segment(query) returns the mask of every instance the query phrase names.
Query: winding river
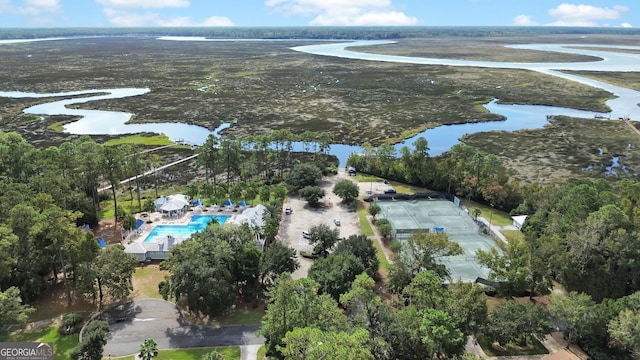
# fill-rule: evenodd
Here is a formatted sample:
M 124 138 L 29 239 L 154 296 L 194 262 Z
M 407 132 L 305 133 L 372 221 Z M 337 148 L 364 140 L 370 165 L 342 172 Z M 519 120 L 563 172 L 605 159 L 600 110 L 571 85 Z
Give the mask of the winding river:
M 565 63 L 526 63 L 496 62 L 407 57 L 356 52 L 349 49 L 353 47 L 388 44 L 392 41 L 353 41 L 337 43 L 323 43 L 292 48 L 292 50 L 312 54 L 362 60 L 434 65 L 463 66 L 521 69 L 536 71 L 593 86 L 613 93 L 617 98 L 607 101 L 607 105 L 612 109 L 611 118 L 626 117 L 640 119 L 640 92 L 578 76 L 562 73 L 561 70 L 628 71 L 640 71 L 640 54 L 609 52 L 609 48 L 640 50 L 640 47 L 601 45 L 589 45 L 590 50 L 574 48 L 582 45 L 546 44 L 514 45 L 513 48 L 571 53 L 599 57 L 601 61 Z M 202 144 L 211 133 L 215 134 L 230 125 L 226 123 L 214 131 L 199 126 L 180 123 L 160 123 L 128 124 L 132 114 L 112 111 L 71 109 L 66 106 L 98 100 L 145 95 L 151 89 L 122 88 L 118 89 L 102 89 L 46 94 L 0 91 L 0 97 L 25 98 L 65 97 L 65 99 L 40 104 L 24 109 L 25 113 L 41 115 L 68 115 L 82 117 L 78 121 L 65 125 L 63 131 L 75 134 L 108 134 L 112 135 L 145 132 L 165 133 L 173 140 L 181 140 L 194 144 Z M 425 137 L 429 144 L 431 156 L 437 155 L 448 150 L 465 134 L 497 130 L 512 131 L 522 129 L 540 128 L 546 124 L 547 115 L 566 115 L 576 117 L 593 118 L 593 112 L 558 107 L 526 105 L 501 105 L 493 101 L 485 105 L 490 112 L 503 115 L 508 120 L 491 122 L 442 126 L 425 131 L 395 146 L 397 150 L 404 145 L 410 145 L 419 137 Z M 363 150 L 358 146 L 334 144 L 329 151 L 340 159 L 340 164 L 344 167 L 349 154 Z M 218 41 L 222 40 L 193 37 L 161 37 L 160 40 L 175 41 Z M 0 41 L 0 43 L 15 43 L 21 41 Z M 295 148 L 301 150 L 302 144 L 296 144 Z

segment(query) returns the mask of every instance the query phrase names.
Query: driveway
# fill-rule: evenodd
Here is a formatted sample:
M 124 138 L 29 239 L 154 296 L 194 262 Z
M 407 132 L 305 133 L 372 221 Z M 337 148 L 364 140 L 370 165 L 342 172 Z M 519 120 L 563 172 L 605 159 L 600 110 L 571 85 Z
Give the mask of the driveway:
M 141 344 L 147 339 L 153 339 L 157 344 L 159 349 L 201 347 L 222 346 L 238 346 L 263 344 L 265 339 L 255 335 L 260 325 L 241 326 L 213 327 L 190 325 L 182 316 L 176 305 L 166 301 L 157 299 L 145 299 L 141 300 L 135 300 L 105 311 L 97 318 L 107 321 L 110 327 L 107 343 L 104 348 L 103 355 L 116 357 L 138 353 Z

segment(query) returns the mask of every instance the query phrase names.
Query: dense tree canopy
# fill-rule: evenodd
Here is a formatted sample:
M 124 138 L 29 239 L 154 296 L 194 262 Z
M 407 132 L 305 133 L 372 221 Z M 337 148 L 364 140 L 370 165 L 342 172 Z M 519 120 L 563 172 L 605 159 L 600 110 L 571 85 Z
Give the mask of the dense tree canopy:
M 322 331 L 339 332 L 347 329 L 345 314 L 338 307 L 336 301 L 326 294 L 317 295 L 318 284 L 311 280 L 305 278 L 294 281 L 289 274 L 285 273 L 278 278 L 273 286 L 267 293 L 269 306 L 262 320 L 262 326 L 258 333 L 266 338 L 266 345 L 268 349 L 268 354 L 278 355 L 283 347 L 285 335 L 296 328 L 312 327 Z
M 100 307 L 103 303 L 105 293 L 115 300 L 121 300 L 126 298 L 133 290 L 132 279 L 137 263 L 136 259 L 131 255 L 124 252 L 124 247 L 120 245 L 109 246 L 101 251 L 94 261 L 90 263 L 83 263 L 79 269 L 79 280 L 77 283 L 78 289 L 82 293 L 89 295 L 94 299 L 98 298 Z
M 285 345 L 279 348 L 282 354 L 284 359 L 291 360 L 301 359 L 310 360 L 337 359 L 370 360 L 374 359 L 367 346 L 368 336 L 367 330 L 359 329 L 353 332 L 339 332 L 323 331 L 319 329 L 306 327 L 308 328 L 297 328 L 287 333 L 283 340 Z
M 314 246 L 313 253 L 322 257 L 328 256 L 330 251 L 334 248 L 335 244 L 339 241 L 339 233 L 338 229 L 331 229 L 328 225 L 324 224 L 320 224 L 309 229 L 309 243 Z
M 330 295 L 336 300 L 351 287 L 351 283 L 355 280 L 356 276 L 360 274 L 364 271 L 364 267 L 360 260 L 355 255 L 348 253 L 339 253 L 329 255 L 325 258 L 321 258 L 315 261 L 309 270 L 308 277 L 320 284 L 319 291 Z
M 238 294 L 253 294 L 259 285 L 260 273 L 260 258 L 261 254 L 254 242 L 254 236 L 250 230 L 244 226 L 228 225 L 222 226 L 213 223 L 203 231 L 195 234 L 189 239 L 171 248 L 170 257 L 161 264 L 161 268 L 171 273 L 166 279 L 164 296 L 170 296 L 175 299 L 184 299 L 190 310 L 206 315 L 213 315 L 221 313 L 230 307 Z
M 504 304 L 497 306 L 492 312 L 489 317 L 489 321 L 486 326 L 485 333 L 492 341 L 496 341 L 500 344 L 505 344 L 512 342 L 522 346 L 527 345 L 529 337 L 536 336 L 543 336 L 551 332 L 553 328 L 549 318 L 547 310 L 541 304 L 524 303 L 520 303 L 513 301 L 509 301 Z
M 7 290 L 0 292 L 0 333 L 4 332 L 8 327 L 10 325 L 16 325 L 14 324 L 22 325 L 26 324 L 29 316 L 35 309 L 27 305 L 23 305 L 19 289 L 15 287 L 9 287 Z
M 303 198 L 308 202 L 310 206 L 318 206 L 319 200 L 325 196 L 325 191 L 321 188 L 317 186 L 307 186 L 299 190 L 299 195 Z
M 603 180 L 594 181 L 572 181 L 549 192 L 548 196 L 537 199 L 537 211 L 528 218 L 523 230 L 535 258 L 541 259 L 539 268 L 546 277 L 560 281 L 569 291 L 580 291 L 589 294 L 596 302 L 606 298 L 618 298 L 640 290 L 640 265 L 633 256 L 640 251 L 639 229 L 634 224 L 639 224 L 638 213 L 634 208 L 637 198 L 635 181 L 622 180 L 613 185 Z
M 100 320 L 94 320 L 89 323 L 85 327 L 82 340 L 71 352 L 71 359 L 76 360 L 98 360 L 102 359 L 103 349 L 107 342 L 107 334 L 109 330 L 108 322 Z
M 376 249 L 371 239 L 364 235 L 350 235 L 350 236 L 341 240 L 335 248 L 335 254 L 346 253 L 351 253 L 359 259 L 368 275 L 377 280 L 378 274 L 379 262 Z
M 274 242 L 266 248 L 262 256 L 260 266 L 260 272 L 261 280 L 263 285 L 270 284 L 281 274 L 286 272 L 291 273 L 295 271 L 299 266 L 299 262 L 296 258 L 295 249 L 290 248 L 285 246 L 279 242 Z
M 446 234 L 442 233 L 428 233 L 420 231 L 416 231 L 410 235 L 408 239 L 402 242 L 400 250 L 396 255 L 393 266 L 390 267 L 388 287 L 395 292 L 399 292 L 410 283 L 413 278 L 421 271 L 429 270 L 433 271 L 442 278 L 447 278 L 449 274 L 445 266 L 437 260 L 441 257 L 446 256 L 457 255 L 462 253 L 462 249 L 459 244 L 449 240 Z
M 359 196 L 359 188 L 357 184 L 352 181 L 348 179 L 343 179 L 336 183 L 333 189 L 333 193 L 342 198 L 344 202 L 351 202 Z
M 290 173 L 287 178 L 287 184 L 291 185 L 296 189 L 301 189 L 308 186 L 315 186 L 317 182 L 321 179 L 322 175 L 321 169 L 319 169 L 316 165 L 307 163 L 301 163 L 295 165 Z

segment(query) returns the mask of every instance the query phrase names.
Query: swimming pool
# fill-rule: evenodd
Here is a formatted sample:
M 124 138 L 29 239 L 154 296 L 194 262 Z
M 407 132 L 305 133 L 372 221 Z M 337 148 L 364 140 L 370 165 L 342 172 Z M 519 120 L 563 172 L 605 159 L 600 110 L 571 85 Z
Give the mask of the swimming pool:
M 176 238 L 186 239 L 196 232 L 204 230 L 208 224 L 215 218 L 219 224 L 223 224 L 232 216 L 228 215 L 193 215 L 187 225 L 157 225 L 144 240 L 144 242 L 154 242 L 154 238 L 165 238 L 170 235 Z

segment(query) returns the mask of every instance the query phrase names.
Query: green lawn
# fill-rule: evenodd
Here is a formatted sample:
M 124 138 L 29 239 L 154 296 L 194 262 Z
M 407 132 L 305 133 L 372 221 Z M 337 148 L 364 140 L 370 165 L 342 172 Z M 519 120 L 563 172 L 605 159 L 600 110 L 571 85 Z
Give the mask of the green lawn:
M 367 210 L 361 201 L 358 201 L 358 215 L 360 222 L 362 231 L 364 235 L 369 237 L 374 236 L 374 232 L 367 218 L 368 212 Z M 388 270 L 389 264 L 386 258 L 379 242 L 374 240 L 373 243 L 376 248 L 376 255 L 379 261 L 379 270 L 385 274 L 388 274 Z
M 137 267 L 132 277 L 132 281 L 134 285 L 134 294 L 135 298 L 143 299 L 146 298 L 152 298 L 161 299 L 162 297 L 159 292 L 158 285 L 170 272 L 159 270 L 158 266 L 152 265 L 153 266 Z
M 56 326 L 50 326 L 48 327 L 44 327 L 34 331 L 20 331 L 1 338 L 0 341 L 19 342 L 33 342 L 37 341 L 54 343 L 55 359 L 68 359 L 73 348 L 77 346 L 79 342 L 79 334 L 67 335 L 60 335 Z
M 154 360 L 169 360 L 173 359 L 188 360 L 199 360 L 206 354 L 215 350 L 222 354 L 225 360 L 235 360 L 240 359 L 240 348 L 236 346 L 227 346 L 225 347 L 208 347 L 202 348 L 180 349 L 159 350 L 158 355 Z M 134 360 L 134 355 L 121 357 L 112 357 L 112 359 L 127 360 Z
M 382 179 L 376 176 L 367 174 L 359 173 L 355 176 L 355 180 L 358 182 L 380 182 L 383 180 Z
M 159 351 L 159 355 L 154 359 L 159 360 L 170 360 L 174 359 L 187 360 L 199 360 L 206 354 L 214 350 L 215 350 L 222 354 L 226 360 L 240 359 L 240 348 L 236 346 L 229 346 L 227 347 L 213 347 L 203 348 L 183 349 L 165 350 Z
M 257 359 L 264 359 L 266 355 L 266 349 L 265 345 L 263 345 L 258 349 Z
M 501 351 L 492 346 L 490 342 L 487 338 L 483 336 L 478 336 L 478 343 L 482 348 L 486 355 L 491 357 L 496 356 L 514 356 L 533 355 L 548 354 L 548 351 L 541 342 L 534 338 L 529 339 L 529 347 L 525 348 L 521 348 L 513 344 L 507 344 L 505 351 Z
M 247 307 L 242 308 L 237 308 L 229 315 L 218 319 L 218 321 L 221 326 L 236 325 L 247 325 L 260 324 L 263 316 L 264 316 L 264 311 L 260 308 L 255 309 Z
M 172 144 L 167 135 L 154 135 L 134 134 L 136 135 L 123 136 L 115 139 L 109 139 L 104 145 L 111 146 L 123 144 L 131 144 L 149 146 L 163 146 Z
M 367 218 L 368 212 L 367 208 L 364 205 L 361 201 L 358 201 L 358 216 L 360 221 L 361 229 L 364 235 L 367 236 L 374 236 L 375 234 Z
M 487 205 L 461 199 L 462 204 L 469 209 L 470 214 L 473 214 L 473 210 L 478 207 L 481 211 L 479 217 L 483 217 L 489 221 L 490 221 L 492 225 L 505 226 L 512 225 L 513 221 L 508 213 L 491 207 Z
M 519 239 L 520 240 L 524 240 L 524 234 L 523 234 L 518 230 L 501 230 L 500 232 L 509 240 L 515 240 Z

